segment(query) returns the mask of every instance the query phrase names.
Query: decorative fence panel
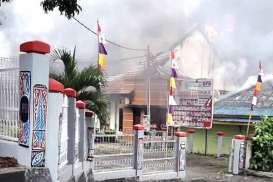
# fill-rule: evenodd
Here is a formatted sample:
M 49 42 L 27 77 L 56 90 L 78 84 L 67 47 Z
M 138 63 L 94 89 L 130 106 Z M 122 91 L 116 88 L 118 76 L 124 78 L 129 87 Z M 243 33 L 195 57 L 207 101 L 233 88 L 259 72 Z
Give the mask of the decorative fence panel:
M 17 59 L 7 58 L 0 58 L 0 138 L 10 140 L 17 141 L 18 139 L 17 134 L 18 136 L 19 107 L 18 109 L 19 103 L 19 72 L 18 63 Z
M 133 143 L 134 135 L 132 134 L 124 134 L 120 135 L 96 135 L 95 142 L 95 151 L 94 170 L 96 171 L 117 170 L 124 169 L 133 168 L 133 154 L 134 150 Z
M 164 137 L 160 136 L 156 136 L 152 137 L 146 136 L 144 139 L 144 160 L 143 158 L 144 165 L 143 174 L 154 173 L 154 172 L 165 171 L 163 172 L 170 171 L 175 171 L 176 161 L 176 153 L 175 142 L 176 142 L 173 136 L 166 136 Z

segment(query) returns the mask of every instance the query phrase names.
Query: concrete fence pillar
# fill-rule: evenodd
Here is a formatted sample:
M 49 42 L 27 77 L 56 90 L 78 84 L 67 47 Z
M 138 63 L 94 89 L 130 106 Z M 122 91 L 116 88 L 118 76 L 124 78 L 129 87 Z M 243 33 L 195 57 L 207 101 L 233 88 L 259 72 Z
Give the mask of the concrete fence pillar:
M 46 165 L 49 169 L 51 176 L 53 182 L 57 182 L 58 180 L 58 166 L 60 159 L 60 148 L 59 148 L 61 144 L 60 141 L 60 132 L 61 128 L 60 128 L 62 120 L 61 121 L 62 116 L 63 94 L 64 90 L 64 86 L 60 83 L 53 79 L 49 79 L 49 84 L 48 105 L 48 118 L 47 127 L 49 128 L 47 131 L 47 135 L 46 144 L 47 142 L 46 151 Z
M 246 141 L 245 144 L 246 142 L 245 151 L 246 149 L 245 154 L 245 169 L 248 169 L 250 166 L 250 159 L 252 155 L 252 137 L 256 135 L 252 134 L 246 137 Z
M 140 176 L 142 175 L 143 165 L 144 146 L 144 126 L 140 124 L 136 124 L 138 125 L 134 125 L 133 130 L 134 128 L 134 168 L 136 171 L 136 176 Z
M 92 111 L 88 110 L 86 110 L 85 113 L 85 122 L 86 126 L 85 130 L 86 132 L 85 140 L 85 144 L 86 150 L 85 150 L 88 161 L 89 160 L 93 161 L 95 149 L 95 138 L 94 117 L 94 113 Z
M 178 131 L 175 133 L 176 137 L 176 165 L 177 177 L 181 179 L 181 178 L 185 178 L 186 164 L 186 155 L 187 133 L 185 132 Z
M 187 152 L 192 153 L 193 153 L 193 145 L 194 143 L 193 136 L 196 131 L 196 130 L 191 128 L 187 130 L 188 135 L 187 140 Z
M 67 149 L 68 151 L 67 156 L 68 164 L 74 164 L 75 156 L 75 129 L 76 111 L 76 92 L 75 90 L 70 88 L 67 88 L 63 90 L 68 98 L 67 100 L 68 102 L 67 122 L 68 132 L 68 145 Z
M 46 140 L 47 124 L 47 108 L 48 88 L 49 66 L 49 58 L 46 54 L 50 52 L 50 46 L 44 42 L 36 41 L 32 41 L 30 42 L 26 42 L 20 45 L 20 51 L 26 54 L 20 54 L 19 61 L 19 95 L 20 99 L 19 110 L 19 123 L 18 142 L 20 146 L 24 147 L 21 152 L 17 158 L 19 163 L 26 166 L 37 167 L 45 167 Z
M 224 133 L 223 131 L 217 131 L 216 133 L 217 137 L 216 152 L 216 157 L 219 158 L 221 157 L 223 143 L 223 139 Z
M 83 162 L 85 158 L 84 157 L 84 144 L 85 136 L 84 138 L 85 134 L 85 103 L 82 101 L 80 100 L 76 102 L 76 107 L 78 108 L 79 120 L 79 161 Z
M 93 177 L 94 163 L 95 144 L 95 138 L 94 119 L 94 113 L 91 111 L 87 109 L 85 109 L 85 113 L 84 130 L 84 138 L 83 143 L 84 147 L 83 151 L 84 159 L 84 171 L 87 177 L 88 180 L 89 178 L 89 181 L 94 181 Z
M 232 149 L 229 160 L 229 172 L 231 172 L 233 174 L 239 174 L 241 171 L 241 169 L 244 169 L 245 161 L 245 141 L 246 137 L 243 135 L 235 135 L 233 140 L 232 141 Z

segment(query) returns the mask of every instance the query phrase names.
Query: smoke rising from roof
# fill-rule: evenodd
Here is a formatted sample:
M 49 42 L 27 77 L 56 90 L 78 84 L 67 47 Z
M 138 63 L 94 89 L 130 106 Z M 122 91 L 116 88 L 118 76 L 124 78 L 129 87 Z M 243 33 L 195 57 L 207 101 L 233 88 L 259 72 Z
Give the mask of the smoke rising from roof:
M 96 29 L 96 21 L 99 19 L 106 38 L 125 45 L 136 48 L 146 48 L 149 43 L 152 53 L 155 54 L 161 51 L 167 51 L 173 43 L 181 39 L 190 28 L 197 24 L 206 33 L 217 53 L 219 59 L 215 60 L 214 71 L 222 80 L 224 89 L 232 89 L 238 87 L 251 75 L 256 74 L 258 61 L 261 60 L 264 66 L 264 71 L 270 73 L 270 69 L 273 65 L 272 59 L 273 55 L 272 51 L 273 43 L 273 24 L 269 22 L 273 19 L 273 2 L 269 0 L 260 1 L 258 0 L 249 1 L 245 0 L 238 1 L 234 0 L 224 1 L 200 0 L 160 0 L 160 4 L 158 0 L 121 0 L 117 1 L 101 0 L 92 1 L 86 0 L 79 1 L 83 9 L 82 13 L 76 17 L 94 30 Z M 59 15 L 58 11 L 45 14 L 40 6 L 40 2 L 36 0 L 13 0 L 10 4 L 2 4 L 0 11 L 0 56 L 7 57 L 16 57 L 18 54 L 18 48 L 20 43 L 27 40 L 39 39 L 51 44 L 53 48 L 64 48 L 72 49 L 76 44 L 77 48 L 77 56 L 82 65 L 96 62 L 97 55 L 96 38 L 73 20 L 68 20 L 64 17 Z M 108 70 L 112 73 L 121 73 L 131 69 L 137 69 L 140 62 L 144 62 L 145 58 L 123 61 L 119 61 L 120 58 L 145 55 L 147 52 L 134 52 L 123 50 L 108 44 L 106 45 L 109 55 L 107 58 Z

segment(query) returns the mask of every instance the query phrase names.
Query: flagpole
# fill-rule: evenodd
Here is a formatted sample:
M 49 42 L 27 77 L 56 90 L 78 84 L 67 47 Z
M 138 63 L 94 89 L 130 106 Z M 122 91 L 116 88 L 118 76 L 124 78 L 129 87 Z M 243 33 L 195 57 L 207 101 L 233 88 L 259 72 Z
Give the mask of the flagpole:
M 246 135 L 247 137 L 249 135 L 249 131 L 251 119 L 252 117 L 252 113 L 250 111 L 249 116 L 247 128 Z
M 257 103 L 257 96 L 261 89 L 262 77 L 261 79 L 262 75 L 262 71 L 261 60 L 259 63 L 259 71 L 257 81 L 253 92 L 253 96 L 251 106 L 251 110 L 249 114 L 247 129 L 246 134 L 248 137 L 249 133 L 250 126 L 252 115 L 253 109 L 254 105 L 255 107 Z
M 149 128 L 150 128 L 151 122 L 151 81 L 150 68 L 151 67 L 150 63 L 151 65 L 150 60 L 151 62 L 150 58 L 151 60 L 150 55 L 150 48 L 148 44 L 147 49 L 147 59 L 148 75 L 148 98 L 147 111 Z
M 166 93 L 167 99 L 166 98 L 167 102 L 167 109 L 166 120 L 167 132 L 168 134 L 168 118 L 170 106 L 169 105 L 169 92 L 168 94 L 169 90 L 168 89 L 167 95 Z M 168 81 L 167 84 L 168 86 Z
M 97 67 L 100 73 L 99 59 L 99 36 L 100 32 L 98 30 L 99 30 L 98 25 L 99 27 L 99 22 L 97 18 L 97 49 L 98 49 L 97 52 Z

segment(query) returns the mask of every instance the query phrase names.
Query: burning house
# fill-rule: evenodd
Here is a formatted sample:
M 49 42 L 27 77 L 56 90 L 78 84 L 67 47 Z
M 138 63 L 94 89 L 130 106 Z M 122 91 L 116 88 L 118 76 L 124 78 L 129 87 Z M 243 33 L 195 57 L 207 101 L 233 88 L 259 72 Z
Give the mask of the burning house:
M 110 114 L 109 129 L 116 131 L 131 132 L 134 124 L 143 123 L 148 113 L 148 106 L 150 101 L 150 123 L 155 124 L 159 127 L 166 124 L 166 116 L 167 106 L 168 90 L 170 75 L 170 71 L 171 65 L 169 59 L 169 52 L 162 53 L 157 56 L 151 57 L 149 69 L 146 64 L 142 69 L 108 77 L 108 85 L 104 91 L 109 99 L 109 110 Z M 197 28 L 194 28 L 180 40 L 171 47 L 170 50 L 174 50 L 176 55 L 176 59 L 179 68 L 178 71 L 177 86 L 179 87 L 183 79 L 194 78 L 212 78 L 213 76 L 212 64 L 217 57 L 214 51 L 204 33 Z M 150 76 L 150 90 L 148 84 L 148 79 Z

